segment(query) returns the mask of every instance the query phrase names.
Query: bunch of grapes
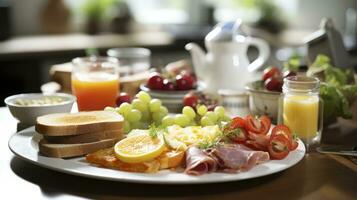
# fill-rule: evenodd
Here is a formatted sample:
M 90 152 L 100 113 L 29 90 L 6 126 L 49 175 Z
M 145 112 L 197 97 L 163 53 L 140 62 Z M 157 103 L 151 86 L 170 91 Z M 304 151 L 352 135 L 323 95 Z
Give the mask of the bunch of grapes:
M 204 126 L 208 126 L 218 124 L 223 121 L 229 121 L 230 117 L 226 115 L 225 110 L 222 106 L 218 106 L 212 111 L 208 111 L 208 108 L 204 105 L 198 105 L 196 109 L 197 113 L 192 107 L 188 106 L 183 107 L 182 112 L 181 114 L 177 114 L 173 116 L 168 115 L 163 118 L 162 120 L 162 124 L 166 126 L 170 126 L 171 125 L 176 124 L 182 127 L 198 125 Z
M 123 102 L 119 107 L 115 108 L 111 107 L 108 107 L 104 110 L 109 110 L 118 112 L 120 114 L 124 117 L 124 133 L 129 133 L 133 129 L 144 129 L 148 128 L 150 124 L 155 123 L 156 125 L 160 125 L 164 117 L 168 115 L 168 109 L 164 106 L 162 106 L 162 102 L 158 99 L 152 99 L 150 95 L 144 91 L 140 91 L 135 97 L 131 103 Z

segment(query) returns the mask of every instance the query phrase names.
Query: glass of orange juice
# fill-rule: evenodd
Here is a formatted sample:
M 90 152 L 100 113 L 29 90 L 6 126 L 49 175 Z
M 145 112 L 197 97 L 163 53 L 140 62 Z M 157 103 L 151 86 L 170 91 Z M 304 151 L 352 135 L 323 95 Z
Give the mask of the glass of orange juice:
M 103 57 L 94 56 L 90 57 L 79 57 L 72 60 L 73 67 L 72 74 L 72 91 L 77 98 L 78 109 L 79 111 L 102 110 L 107 106 L 115 106 L 117 96 L 119 92 L 119 63 L 117 59 L 112 57 Z

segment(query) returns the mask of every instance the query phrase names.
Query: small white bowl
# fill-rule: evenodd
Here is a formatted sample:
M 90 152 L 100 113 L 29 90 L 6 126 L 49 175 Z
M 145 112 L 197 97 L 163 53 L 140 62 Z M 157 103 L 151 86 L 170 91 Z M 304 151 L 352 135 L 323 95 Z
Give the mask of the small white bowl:
M 278 117 L 279 103 L 279 99 L 281 95 L 281 93 L 280 92 L 270 91 L 267 90 L 262 87 L 263 85 L 262 81 L 255 81 L 248 84 L 247 83 L 246 89 L 249 93 L 249 108 L 253 115 L 265 115 L 269 116 L 272 120 L 274 122 L 276 122 Z
M 36 124 L 37 117 L 48 114 L 55 113 L 69 113 L 71 110 L 73 105 L 76 100 L 76 97 L 72 95 L 63 93 L 48 94 L 36 93 L 29 93 L 27 94 L 20 94 L 7 97 L 4 101 L 7 105 L 9 109 L 11 114 L 22 123 L 26 125 L 32 125 Z M 46 97 L 60 97 L 64 99 L 64 101 L 55 104 L 47 105 L 19 105 L 15 103 L 16 100 L 21 99 L 40 99 Z

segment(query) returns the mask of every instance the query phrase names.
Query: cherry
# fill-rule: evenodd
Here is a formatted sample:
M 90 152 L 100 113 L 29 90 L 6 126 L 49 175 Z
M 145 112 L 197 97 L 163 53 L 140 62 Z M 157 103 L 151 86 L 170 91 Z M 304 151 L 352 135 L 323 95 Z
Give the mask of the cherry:
M 161 75 L 161 74 L 155 72 L 151 74 L 150 77 L 147 82 L 147 86 L 151 89 L 156 90 L 162 90 L 164 85 L 163 83 L 163 79 Z
M 188 90 L 193 88 L 193 80 L 188 77 L 190 76 L 182 75 L 177 75 L 176 78 L 176 89 L 179 90 Z
M 189 93 L 185 95 L 183 99 L 183 105 L 185 106 L 189 106 L 193 108 L 196 108 L 198 101 L 198 96 L 192 93 Z
M 283 83 L 281 79 L 279 78 L 271 77 L 267 79 L 264 83 L 265 88 L 270 91 L 275 91 L 280 92 L 282 91 L 282 87 Z
M 281 73 L 279 69 L 276 67 L 270 67 L 266 68 L 263 72 L 263 78 L 262 76 L 263 81 L 265 81 L 270 78 L 273 77 L 277 78 L 280 77 L 281 77 Z
M 169 79 L 165 79 L 163 82 L 163 90 L 170 91 L 174 91 L 175 90 L 175 86 L 173 82 L 168 80 Z
M 130 103 L 131 103 L 131 96 L 128 94 L 124 92 L 121 92 L 116 99 L 116 103 L 118 107 L 119 106 L 123 103 L 125 102 Z
M 296 76 L 297 75 L 296 72 L 288 70 L 284 72 L 283 75 L 284 78 L 292 76 Z

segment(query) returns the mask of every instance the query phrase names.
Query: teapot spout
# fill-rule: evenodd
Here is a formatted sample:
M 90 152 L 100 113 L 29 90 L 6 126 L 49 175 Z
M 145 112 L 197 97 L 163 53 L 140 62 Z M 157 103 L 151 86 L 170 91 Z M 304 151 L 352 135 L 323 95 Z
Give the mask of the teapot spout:
M 198 77 L 198 78 L 202 80 L 205 77 L 204 72 L 205 71 L 204 69 L 206 65 L 205 57 L 205 53 L 202 49 L 201 47 L 194 43 L 189 43 L 185 45 L 185 49 L 189 51 L 191 55 L 194 69 L 196 74 Z

